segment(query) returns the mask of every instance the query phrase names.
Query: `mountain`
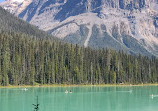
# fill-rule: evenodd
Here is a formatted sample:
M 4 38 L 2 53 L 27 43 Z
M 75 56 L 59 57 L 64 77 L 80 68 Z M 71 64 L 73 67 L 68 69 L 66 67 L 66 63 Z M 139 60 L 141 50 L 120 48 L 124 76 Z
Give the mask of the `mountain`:
M 31 24 L 35 25 L 41 29 L 47 31 L 53 35 L 66 41 L 72 43 L 82 45 L 86 47 L 91 46 L 89 47 L 96 48 L 102 48 L 106 47 L 118 50 L 123 50 L 129 53 L 136 54 L 149 55 L 153 55 L 158 56 L 158 0 L 26 0 L 18 3 L 12 0 L 7 0 L 0 5 L 20 18 L 31 23 Z M 12 4 L 17 4 L 13 6 Z
M 36 27 L 28 23 L 23 20 L 22 20 L 17 17 L 16 17 L 5 10 L 1 7 L 0 8 L 0 32 L 14 32 L 28 34 L 26 35 L 41 37 L 39 38 L 49 37 L 49 35 L 45 32 L 41 30 L 40 30 Z
M 130 55 L 121 51 L 118 52 L 113 50 L 107 49 L 101 49 L 95 50 L 91 48 L 86 48 L 75 45 L 64 43 L 61 40 L 49 38 L 46 32 L 40 30 L 36 27 L 14 16 L 2 8 L 0 6 L 0 86 L 19 85 L 25 85 L 56 84 L 118 84 L 122 83 L 129 84 L 156 83 L 158 82 L 158 59 L 155 57 L 150 58 L 145 56 L 136 56 Z M 139 47 L 140 46 L 138 41 L 132 37 L 127 35 L 122 35 L 120 36 L 115 33 L 111 36 L 107 32 L 106 24 L 101 25 L 101 29 L 105 31 L 101 35 L 100 30 L 98 27 L 99 22 L 96 14 L 96 19 L 94 13 L 86 13 L 88 18 L 85 18 L 84 14 L 74 16 L 67 19 L 61 20 L 61 24 L 64 20 L 66 26 L 67 25 L 78 24 L 75 20 L 71 22 L 66 22 L 70 20 L 74 17 L 79 19 L 87 20 L 89 24 L 77 25 L 81 28 L 78 36 L 79 38 L 82 33 L 86 38 L 88 35 L 90 41 L 86 40 L 89 46 L 97 42 L 95 47 L 100 44 L 101 46 L 101 42 L 108 43 L 108 42 L 112 44 L 107 44 L 107 47 L 114 47 L 120 49 L 116 46 L 121 46 L 125 48 L 124 50 L 130 51 L 133 47 L 135 45 L 139 50 L 141 52 L 146 51 L 144 54 L 152 55 L 147 51 L 143 47 Z M 132 47 L 128 49 L 122 44 L 115 44 L 114 41 L 119 40 L 119 36 L 124 41 L 129 42 L 127 45 Z M 114 27 L 112 31 L 116 32 L 118 31 L 118 27 Z M 58 26 L 54 31 L 55 31 L 65 26 Z M 22 5 L 23 2 L 11 1 Z M 75 33 L 74 37 L 78 35 Z M 74 44 L 78 37 L 76 40 L 74 38 Z M 53 30 L 53 29 L 49 31 L 53 32 Z M 115 39 L 109 39 L 113 37 Z M 66 40 L 72 40 L 71 38 Z M 83 18 L 80 16 L 84 15 Z M 72 30 L 76 28 L 74 27 Z M 142 48 L 142 51 L 140 49 Z

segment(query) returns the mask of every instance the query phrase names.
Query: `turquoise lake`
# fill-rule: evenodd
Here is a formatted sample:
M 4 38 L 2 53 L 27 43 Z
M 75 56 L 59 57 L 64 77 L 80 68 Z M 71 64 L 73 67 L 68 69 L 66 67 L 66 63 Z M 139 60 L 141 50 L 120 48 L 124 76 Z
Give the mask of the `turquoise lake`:
M 1 88 L 0 91 L 0 111 L 33 111 L 33 106 L 34 105 L 31 105 L 36 103 L 36 96 L 38 96 L 39 100 L 39 111 L 158 111 L 158 86 L 134 86 L 122 87 L 124 86 L 118 87 L 101 87 L 95 86 L 97 87 L 49 87 L 45 88 L 41 87 L 37 88 L 26 88 L 29 90 L 22 90 L 22 88 Z M 68 91 L 72 90 L 72 93 L 65 94 L 66 89 Z M 154 96 L 152 97 L 149 95 L 153 94 Z

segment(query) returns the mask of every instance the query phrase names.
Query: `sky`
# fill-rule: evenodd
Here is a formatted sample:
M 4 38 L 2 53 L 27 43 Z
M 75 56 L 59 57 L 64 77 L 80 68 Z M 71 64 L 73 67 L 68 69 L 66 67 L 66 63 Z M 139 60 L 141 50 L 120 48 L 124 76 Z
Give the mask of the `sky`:
M 14 0 L 12 1 L 17 1 L 22 2 L 24 0 Z M 4 0 L 0 0 L 0 2 L 6 1 Z
M 3 2 L 5 0 L 0 0 L 0 2 Z

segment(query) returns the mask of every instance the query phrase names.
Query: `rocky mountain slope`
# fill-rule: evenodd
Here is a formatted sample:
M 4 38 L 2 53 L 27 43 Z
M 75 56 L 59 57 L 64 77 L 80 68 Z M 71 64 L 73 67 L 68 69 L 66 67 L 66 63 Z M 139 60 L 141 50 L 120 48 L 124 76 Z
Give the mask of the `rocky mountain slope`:
M 16 17 L 5 10 L 1 7 L 0 8 L 0 33 L 3 32 L 11 32 L 23 34 L 31 36 L 35 36 L 40 38 L 44 38 L 51 37 L 44 31 L 40 30 L 36 27 L 22 20 L 17 17 Z
M 83 45 L 86 47 L 89 46 L 95 48 L 101 48 L 105 47 L 112 48 L 118 50 L 123 50 L 129 53 L 138 54 L 140 53 L 144 55 L 154 55 L 158 56 L 158 0 L 25 0 L 20 2 L 16 2 L 13 0 L 8 0 L 0 4 L 1 6 L 8 10 L 19 17 L 37 26 L 41 29 L 47 31 L 52 34 L 68 42 Z

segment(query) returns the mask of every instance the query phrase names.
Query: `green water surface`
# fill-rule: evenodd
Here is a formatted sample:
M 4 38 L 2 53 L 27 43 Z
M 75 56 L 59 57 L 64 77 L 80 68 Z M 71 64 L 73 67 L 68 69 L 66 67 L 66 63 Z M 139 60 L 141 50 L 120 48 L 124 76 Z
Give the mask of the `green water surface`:
M 29 87 L 27 91 L 22 90 L 22 88 L 1 88 L 0 91 L 0 111 L 33 111 L 33 103 L 36 103 L 36 96 L 40 97 L 39 98 L 39 102 L 40 106 L 39 107 L 39 111 L 158 111 L 158 86 L 142 86 L 116 87 L 112 86 L 114 87 L 54 87 L 40 88 L 42 87 L 36 88 L 30 88 Z M 68 90 L 68 91 L 72 90 L 72 94 L 68 93 L 67 95 L 64 90 Z M 153 94 L 154 96 L 153 98 L 149 95 Z

